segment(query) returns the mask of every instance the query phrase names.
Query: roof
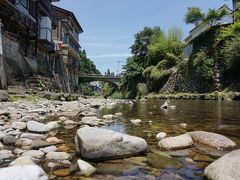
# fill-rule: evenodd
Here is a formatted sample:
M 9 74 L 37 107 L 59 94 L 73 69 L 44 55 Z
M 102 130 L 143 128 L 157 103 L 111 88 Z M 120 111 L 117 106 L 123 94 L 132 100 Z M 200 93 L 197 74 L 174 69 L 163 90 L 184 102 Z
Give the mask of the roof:
M 76 24 L 80 31 L 81 32 L 83 32 L 83 30 L 76 17 L 73 12 L 67 10 L 54 5 L 52 5 L 52 8 L 67 14 L 73 18 L 73 20 Z

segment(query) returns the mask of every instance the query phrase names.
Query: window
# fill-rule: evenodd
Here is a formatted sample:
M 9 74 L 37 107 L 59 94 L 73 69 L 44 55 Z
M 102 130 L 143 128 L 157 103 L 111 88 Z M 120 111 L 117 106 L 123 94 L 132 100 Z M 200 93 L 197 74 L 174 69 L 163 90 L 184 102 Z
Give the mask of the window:
M 28 0 L 20 0 L 20 2 L 22 5 L 23 6 L 28 9 L 28 2 L 29 4 Z

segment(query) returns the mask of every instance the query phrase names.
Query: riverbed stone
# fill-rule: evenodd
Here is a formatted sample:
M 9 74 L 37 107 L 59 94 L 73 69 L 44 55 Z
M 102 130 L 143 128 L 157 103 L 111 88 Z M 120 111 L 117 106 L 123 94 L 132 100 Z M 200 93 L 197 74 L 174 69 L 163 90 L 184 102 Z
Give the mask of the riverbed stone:
M 76 148 L 77 152 L 81 154 L 82 157 L 89 159 L 102 159 L 115 158 L 125 156 L 130 156 L 139 154 L 143 153 L 147 151 L 148 146 L 145 140 L 141 138 L 124 134 L 110 130 L 93 127 L 83 127 L 78 130 L 75 139 Z
M 59 128 L 59 126 L 58 121 L 52 121 L 46 124 L 46 126 L 47 126 L 49 130 L 53 130 Z
M 7 134 L 6 132 L 2 131 L 0 131 L 0 140 L 2 141 Z
M 6 145 L 15 145 L 15 144 L 17 140 L 17 138 L 11 135 L 8 135 L 3 138 L 3 143 Z
M 8 150 L 1 150 L 0 153 L 0 160 L 4 160 L 13 159 L 14 158 L 14 154 L 13 156 L 12 151 Z
M 232 153 L 227 154 L 214 162 L 207 166 L 204 171 L 204 175 L 209 179 L 214 180 L 238 180 L 240 176 L 240 169 L 239 171 L 240 163 L 240 149 L 236 150 L 231 152 Z
M 87 176 L 90 176 L 96 172 L 96 168 L 95 168 L 91 165 L 88 163 L 84 161 L 79 159 L 77 162 L 80 170 L 80 174 Z
M 82 126 L 83 125 L 96 126 L 98 126 L 100 123 L 101 119 L 99 119 L 96 117 L 83 117 L 81 121 Z
M 47 142 L 51 144 L 60 144 L 64 143 L 64 140 L 60 139 L 59 139 L 56 137 L 50 137 L 46 139 Z
M 11 125 L 12 130 L 13 129 L 17 129 L 22 130 L 26 129 L 27 126 L 25 122 L 13 122 Z
M 28 121 L 27 124 L 27 129 L 32 132 L 43 133 L 45 133 L 49 131 L 49 128 L 45 124 L 37 122 L 38 121 Z
M 34 150 L 30 150 L 25 152 L 21 155 L 24 156 L 30 156 L 34 158 L 39 159 L 43 158 L 44 154 L 45 155 L 42 151 Z
M 57 150 L 57 147 L 55 146 L 48 146 L 50 147 L 40 148 L 39 150 L 45 153 L 54 152 L 58 151 Z
M 189 135 L 185 134 L 181 135 L 178 135 L 180 136 L 166 138 L 161 140 L 158 144 L 158 146 L 161 148 L 159 149 L 166 150 L 172 150 L 185 149 L 191 147 L 193 145 L 193 141 L 191 137 Z
M 35 163 L 33 161 L 31 156 L 22 156 L 18 158 L 13 161 L 8 165 L 11 166 L 15 166 L 19 165 L 20 166 L 31 165 L 35 165 Z
M 170 157 L 170 158 L 163 155 L 153 153 L 149 153 L 147 156 L 147 157 L 149 164 L 150 164 L 155 168 L 160 168 L 158 169 L 167 168 L 171 168 L 180 169 L 182 167 L 181 163 L 177 161 Z
M 106 114 L 108 115 L 104 115 L 103 118 L 103 119 L 107 120 L 111 120 L 119 118 L 118 117 L 112 114 Z
M 10 96 L 9 95 L 6 91 L 2 90 L 0 90 L 0 102 L 7 102 Z
M 34 140 L 31 145 L 31 149 L 38 149 L 50 146 L 52 145 L 46 141 L 40 140 Z
M 156 135 L 156 139 L 160 140 L 166 137 L 168 135 L 164 132 L 161 132 Z
M 43 169 L 36 165 L 27 165 L 25 166 L 14 166 L 5 168 L 1 168 L 0 171 L 0 175 L 1 179 L 8 180 L 44 180 L 48 180 L 48 176 L 47 175 L 43 170 Z
M 141 119 L 133 119 L 129 121 L 134 125 L 139 125 L 143 122 L 142 121 Z
M 67 160 L 71 157 L 70 156 L 68 153 L 64 152 L 48 152 L 46 156 L 47 160 L 54 160 L 58 161 Z
M 47 136 L 42 134 L 28 133 L 23 133 L 22 135 L 21 133 L 20 140 L 22 138 L 26 138 L 34 140 L 41 140 L 46 139 Z
M 20 138 L 22 139 L 18 139 L 16 142 L 16 146 L 19 147 L 30 146 L 32 144 L 33 140 L 26 138 Z
M 195 131 L 193 132 L 188 133 L 192 138 L 195 141 L 204 144 L 209 145 L 213 147 L 220 148 L 231 148 L 235 146 L 237 144 L 228 138 L 222 135 L 215 133 L 203 131 Z

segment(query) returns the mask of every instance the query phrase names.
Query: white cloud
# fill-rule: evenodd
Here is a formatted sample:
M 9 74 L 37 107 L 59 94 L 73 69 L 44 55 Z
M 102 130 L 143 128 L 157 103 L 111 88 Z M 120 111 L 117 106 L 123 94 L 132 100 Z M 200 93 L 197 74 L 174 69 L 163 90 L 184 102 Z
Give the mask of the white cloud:
M 95 59 L 110 58 L 126 58 L 131 56 L 131 54 L 129 53 L 122 53 L 120 54 L 104 54 L 96 55 L 89 56 L 87 57 Z

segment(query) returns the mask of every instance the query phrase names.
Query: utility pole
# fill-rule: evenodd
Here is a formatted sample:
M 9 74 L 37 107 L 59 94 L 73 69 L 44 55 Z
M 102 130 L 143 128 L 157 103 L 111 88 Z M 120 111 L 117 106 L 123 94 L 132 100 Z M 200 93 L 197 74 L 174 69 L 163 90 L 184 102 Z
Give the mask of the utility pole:
M 3 88 L 4 90 L 7 89 L 7 80 L 4 67 L 3 51 L 3 47 L 1 46 L 3 46 L 2 37 L 2 27 L 3 25 L 0 18 L 0 78 L 2 90 Z

